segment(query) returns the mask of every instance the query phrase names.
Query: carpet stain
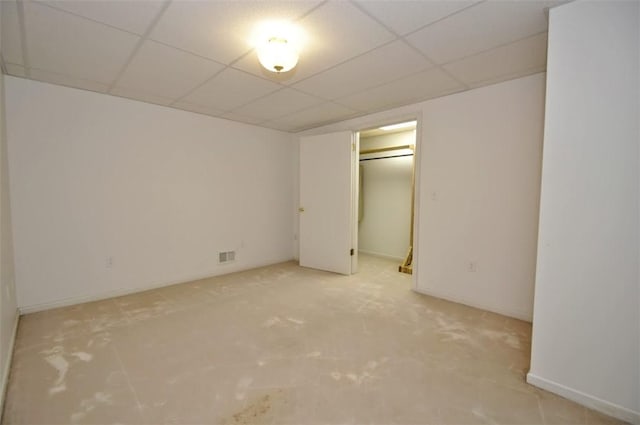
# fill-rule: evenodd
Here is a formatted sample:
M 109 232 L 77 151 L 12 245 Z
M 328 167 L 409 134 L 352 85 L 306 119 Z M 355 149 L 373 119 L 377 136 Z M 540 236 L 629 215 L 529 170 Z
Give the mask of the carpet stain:
M 231 416 L 229 420 L 222 422 L 226 425 L 244 425 L 268 422 L 266 417 L 273 407 L 275 403 L 281 403 L 283 400 L 284 391 L 279 389 L 272 393 L 264 395 L 251 403 L 241 411 Z

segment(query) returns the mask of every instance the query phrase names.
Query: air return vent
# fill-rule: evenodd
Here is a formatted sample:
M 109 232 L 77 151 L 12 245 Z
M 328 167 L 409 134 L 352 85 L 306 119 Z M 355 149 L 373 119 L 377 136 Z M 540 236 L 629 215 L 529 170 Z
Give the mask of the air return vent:
M 218 262 L 221 264 L 235 261 L 235 251 L 229 251 L 225 252 L 219 252 Z

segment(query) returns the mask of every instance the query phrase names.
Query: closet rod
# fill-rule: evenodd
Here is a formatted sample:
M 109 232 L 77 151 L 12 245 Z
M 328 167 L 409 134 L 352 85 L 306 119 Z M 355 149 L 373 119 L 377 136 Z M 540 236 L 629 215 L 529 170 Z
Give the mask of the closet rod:
M 375 153 L 385 152 L 403 149 L 409 149 L 413 150 L 415 146 L 411 145 L 403 145 L 399 146 L 394 146 L 388 147 L 378 148 L 363 150 L 359 151 L 360 155 Z
M 375 160 L 393 158 L 404 157 L 409 156 L 413 156 L 414 154 L 412 153 L 408 153 L 410 154 L 404 154 L 389 156 L 373 158 L 370 158 L 360 159 L 359 162 Z

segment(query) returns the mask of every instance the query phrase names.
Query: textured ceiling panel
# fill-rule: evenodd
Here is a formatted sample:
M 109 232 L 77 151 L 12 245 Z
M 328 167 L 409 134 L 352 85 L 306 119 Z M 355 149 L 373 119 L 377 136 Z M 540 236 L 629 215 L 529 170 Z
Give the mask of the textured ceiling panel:
M 137 89 L 152 94 L 169 98 L 176 99 L 182 96 L 211 77 L 224 68 L 224 66 L 216 62 L 170 47 L 151 41 L 145 41 L 118 81 L 117 86 Z
M 563 3 L 559 1 L 443 0 L 416 1 L 402 0 L 299 0 L 295 1 L 233 0 L 198 1 L 186 0 L 45 0 L 3 0 L 0 4 L 2 14 L 0 51 L 6 72 L 11 75 L 115 95 L 251 124 L 289 131 L 297 131 L 389 108 L 424 100 L 546 70 L 546 8 Z M 268 20 L 289 20 L 299 25 L 306 35 L 298 66 L 288 73 L 273 74 L 259 65 L 252 43 L 254 28 Z
M 270 94 L 244 106 L 233 111 L 235 113 L 258 119 L 263 119 L 264 121 L 271 120 L 285 116 L 307 108 L 317 104 L 322 103 L 321 99 L 287 88 L 285 88 L 274 93 Z
M 63 10 L 80 16 L 140 35 L 144 34 L 154 19 L 163 7 L 163 3 L 159 1 L 121 1 L 87 0 L 49 0 L 47 1 L 39 1 L 39 3 Z
M 443 18 L 474 4 L 479 2 L 479 0 L 465 1 L 432 1 L 398 0 L 394 1 L 384 0 L 361 0 L 356 3 L 373 16 L 399 35 L 403 35 L 433 23 Z
M 225 110 L 230 110 L 236 108 L 274 91 L 278 90 L 282 87 L 276 83 L 268 81 L 232 68 L 227 68 L 222 72 L 184 98 L 184 100 L 192 103 Z
M 470 86 L 477 86 L 503 79 L 544 71 L 546 67 L 547 34 L 543 33 L 470 57 L 461 60 L 444 66 L 444 68 L 461 81 Z
M 489 1 L 475 5 L 412 34 L 407 37 L 410 42 L 438 64 L 446 63 L 487 50 L 498 47 L 547 30 L 546 8 L 558 2 L 544 1 Z
M 126 32 L 45 6 L 33 3 L 25 3 L 25 22 L 27 38 L 26 42 L 30 66 L 43 70 L 107 84 L 111 83 L 126 62 L 140 38 Z
M 377 86 L 433 66 L 427 59 L 409 46 L 404 41 L 398 40 L 335 67 L 327 71 L 307 79 L 292 86 L 298 89 L 323 98 L 333 99 Z
M 334 103 L 328 102 L 294 113 L 266 123 L 265 125 L 285 126 L 293 130 L 301 130 L 310 126 L 318 125 L 318 123 L 327 123 L 335 121 L 344 120 L 353 117 L 359 113 L 354 110 Z
M 428 70 L 357 94 L 338 99 L 338 102 L 354 109 L 371 112 L 386 109 L 421 100 L 440 96 L 457 91 L 464 90 L 464 86 L 438 68 L 433 68 Z
M 24 65 L 23 58 L 22 43 L 22 39 L 20 35 L 20 19 L 18 9 L 18 5 L 15 0 L 7 0 L 0 4 L 2 14 L 0 23 L 1 39 L 1 46 L 3 58 L 5 62 L 17 65 Z

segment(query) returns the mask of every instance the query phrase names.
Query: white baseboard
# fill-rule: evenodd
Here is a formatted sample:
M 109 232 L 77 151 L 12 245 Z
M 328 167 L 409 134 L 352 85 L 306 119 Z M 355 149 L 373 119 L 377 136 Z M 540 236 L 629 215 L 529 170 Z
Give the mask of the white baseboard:
M 0 384 L 0 418 L 3 411 L 5 398 L 7 389 L 9 376 L 13 355 L 19 319 L 19 312 L 20 311 L 16 310 L 15 318 L 7 354 L 4 364 L 1 365 L 2 369 L 2 376 Z
M 404 261 L 404 257 L 398 257 L 380 253 L 363 250 L 359 250 L 358 253 L 386 259 L 395 260 L 400 262 Z
M 204 274 L 190 275 L 172 279 L 167 281 L 157 282 L 136 287 L 121 288 L 113 290 L 98 293 L 55 300 L 43 303 L 21 306 L 18 308 L 20 315 L 32 313 L 57 308 L 97 301 L 131 294 L 151 290 L 182 283 L 224 275 L 291 261 L 293 259 L 289 258 L 281 261 L 251 264 L 251 265 L 239 263 L 224 265 Z
M 18 308 L 20 315 L 23 315 L 58 308 L 91 302 L 99 301 L 111 298 L 142 292 L 193 280 L 203 279 L 211 276 L 203 276 L 197 278 L 181 281 L 171 282 L 153 285 L 149 285 L 133 288 L 122 288 L 115 290 L 107 291 L 96 294 L 86 295 L 61 299 L 48 302 L 23 306 Z
M 593 396 L 535 375 L 529 372 L 526 379 L 529 384 L 559 395 L 565 398 L 602 413 L 633 424 L 640 425 L 640 413 Z
M 532 319 L 531 315 L 525 312 L 487 305 L 479 302 L 455 295 L 434 290 L 415 287 L 414 291 L 422 294 L 473 307 L 521 320 L 531 323 Z

